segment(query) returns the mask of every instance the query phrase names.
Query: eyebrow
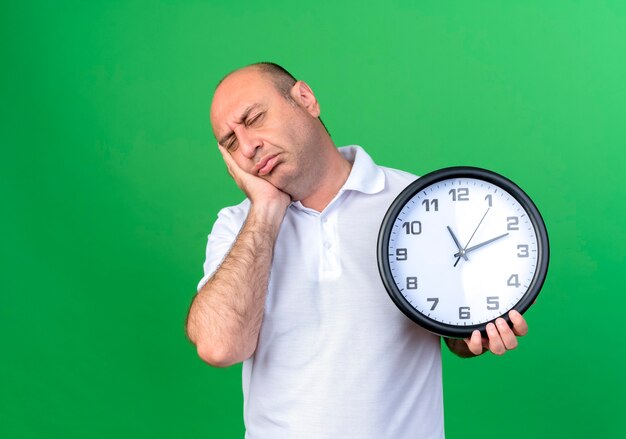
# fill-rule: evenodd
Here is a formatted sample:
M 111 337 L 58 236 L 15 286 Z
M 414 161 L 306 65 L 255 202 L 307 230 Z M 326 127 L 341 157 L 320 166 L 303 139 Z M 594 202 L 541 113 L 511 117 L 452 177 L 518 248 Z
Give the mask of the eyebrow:
M 237 123 L 239 124 L 243 122 L 249 115 L 252 111 L 261 106 L 260 104 L 256 103 L 247 107 L 243 112 L 236 122 Z M 218 141 L 220 145 L 224 145 L 224 143 L 234 134 L 231 130 L 223 136 Z

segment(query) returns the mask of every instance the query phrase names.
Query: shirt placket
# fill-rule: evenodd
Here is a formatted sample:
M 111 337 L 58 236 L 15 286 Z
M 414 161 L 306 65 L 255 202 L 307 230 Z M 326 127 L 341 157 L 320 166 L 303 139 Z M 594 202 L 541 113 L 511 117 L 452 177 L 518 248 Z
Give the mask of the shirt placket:
M 335 208 L 322 213 L 319 218 L 320 234 L 321 239 L 319 245 L 321 246 L 320 251 L 320 279 L 326 279 L 336 278 L 341 275 L 340 248 L 340 243 L 338 231 L 338 216 Z

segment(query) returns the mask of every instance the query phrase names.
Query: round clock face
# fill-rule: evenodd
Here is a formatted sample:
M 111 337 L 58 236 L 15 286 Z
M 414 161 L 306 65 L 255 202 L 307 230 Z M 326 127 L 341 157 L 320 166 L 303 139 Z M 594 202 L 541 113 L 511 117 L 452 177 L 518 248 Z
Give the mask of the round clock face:
M 509 180 L 493 172 L 478 168 L 454 167 L 433 172 L 413 182 L 392 203 L 382 223 L 378 241 L 378 263 L 382 279 L 391 298 L 406 315 L 425 328 L 440 335 L 452 337 L 468 337 L 476 328 L 485 333 L 485 326 L 499 317 L 507 318 L 508 311 L 515 309 L 523 314 L 536 298 L 546 276 L 549 256 L 548 241 L 545 225 L 535 205 L 521 189 Z

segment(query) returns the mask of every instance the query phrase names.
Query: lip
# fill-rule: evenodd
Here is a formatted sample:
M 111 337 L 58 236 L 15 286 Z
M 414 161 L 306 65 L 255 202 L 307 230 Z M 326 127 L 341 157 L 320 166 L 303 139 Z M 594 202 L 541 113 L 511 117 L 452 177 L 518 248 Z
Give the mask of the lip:
M 273 169 L 277 163 L 278 154 L 276 154 L 266 156 L 262 159 L 255 165 L 254 169 L 258 176 L 263 176 L 269 174 Z

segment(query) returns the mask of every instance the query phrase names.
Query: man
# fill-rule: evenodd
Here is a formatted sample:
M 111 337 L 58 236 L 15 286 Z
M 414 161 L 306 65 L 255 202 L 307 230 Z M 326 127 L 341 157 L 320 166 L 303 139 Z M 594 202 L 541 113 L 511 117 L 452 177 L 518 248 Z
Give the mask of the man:
M 378 274 L 376 263 L 376 238 L 383 215 L 397 194 L 417 177 L 410 174 L 375 165 L 361 147 L 336 148 L 319 117 L 320 107 L 310 87 L 273 63 L 249 65 L 230 74 L 217 86 L 211 108 L 211 121 L 220 152 L 233 179 L 248 197 L 239 205 L 221 210 L 208 240 L 205 273 L 189 311 L 186 331 L 203 361 L 222 368 L 243 361 L 244 418 L 247 439 L 314 438 L 443 438 L 440 339 L 407 319 L 388 298 Z M 510 312 L 513 330 L 501 319 L 487 327 L 488 339 L 482 339 L 478 330 L 468 340 L 445 340 L 449 348 L 461 357 L 477 356 L 488 350 L 498 355 L 517 346 L 517 335 L 524 335 L 528 328 L 521 314 Z

